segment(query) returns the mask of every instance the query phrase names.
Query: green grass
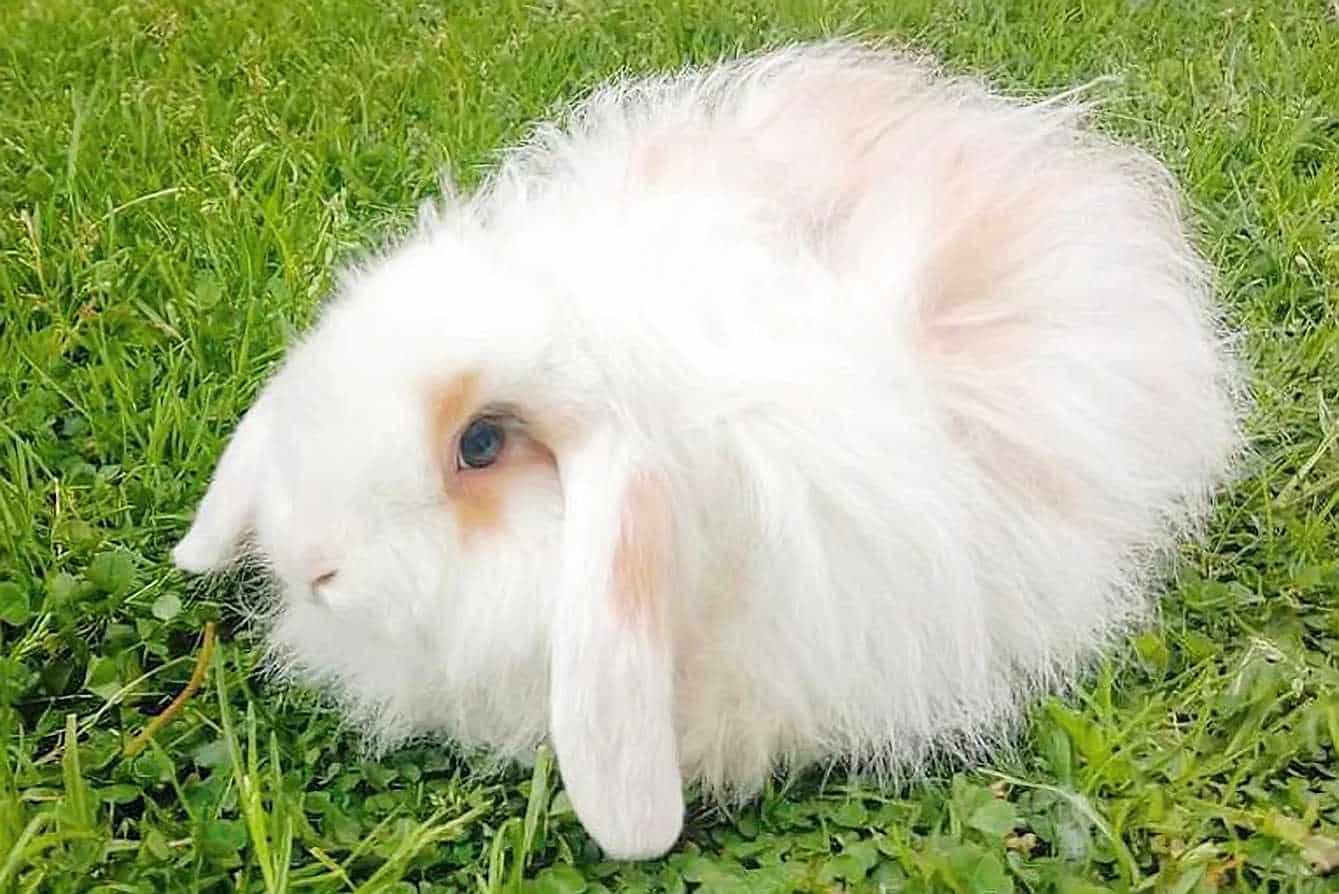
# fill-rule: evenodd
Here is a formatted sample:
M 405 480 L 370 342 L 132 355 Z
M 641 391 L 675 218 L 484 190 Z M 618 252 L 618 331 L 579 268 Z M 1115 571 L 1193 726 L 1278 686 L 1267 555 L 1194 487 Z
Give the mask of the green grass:
M 9 0 L 0 7 L 0 856 L 0 890 L 747 891 L 1241 891 L 1339 891 L 1339 103 L 1339 22 L 1325 0 L 1008 2 L 932 0 L 815 4 L 765 2 L 288 0 L 255 4 Z M 375 761 L 361 759 L 355 738 L 308 694 L 273 689 L 258 675 L 244 579 L 197 587 L 169 568 L 167 556 L 228 432 L 295 330 L 310 319 L 337 266 L 404 225 L 447 168 L 468 185 L 529 121 L 616 71 L 658 69 L 791 38 L 856 30 L 936 50 L 952 69 L 987 73 L 1006 89 L 1033 94 L 1102 76 L 1100 125 L 1159 153 L 1185 183 L 1226 303 L 1244 329 L 1257 397 L 1251 463 L 1202 544 L 1184 551 L 1158 624 L 1116 655 L 1073 697 L 1037 707 L 1018 750 L 987 769 L 945 772 L 896 792 L 817 772 L 732 817 L 695 813 L 684 843 L 666 860 L 630 866 L 602 863 L 561 797 L 547 754 L 531 771 L 490 772 L 443 747 L 414 747 Z M 207 620 L 219 627 L 205 685 L 138 755 L 125 746 L 187 684 Z

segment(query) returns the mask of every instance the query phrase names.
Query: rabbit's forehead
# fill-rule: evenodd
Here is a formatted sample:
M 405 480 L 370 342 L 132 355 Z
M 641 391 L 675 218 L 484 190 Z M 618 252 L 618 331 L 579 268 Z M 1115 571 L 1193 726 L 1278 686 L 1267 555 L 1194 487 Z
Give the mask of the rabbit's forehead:
M 279 485 L 283 488 L 294 511 L 349 502 L 368 492 L 384 492 L 411 483 L 423 420 L 409 401 L 392 387 L 358 377 L 347 370 L 321 376 L 322 371 L 294 368 L 274 383 L 275 420 L 271 440 L 273 462 Z

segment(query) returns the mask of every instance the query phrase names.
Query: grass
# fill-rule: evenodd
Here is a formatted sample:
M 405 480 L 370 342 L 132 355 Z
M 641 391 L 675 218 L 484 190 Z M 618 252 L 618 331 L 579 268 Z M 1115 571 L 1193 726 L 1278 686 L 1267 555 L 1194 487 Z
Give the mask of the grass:
M 0 891 L 845 891 L 1339 891 L 1339 99 L 1339 21 L 1324 0 L 1240 2 L 1107 0 L 834 2 L 290 0 L 260 3 L 8 0 L 0 15 Z M 602 862 L 567 807 L 547 753 L 529 770 L 490 772 L 445 748 L 422 746 L 365 761 L 353 736 L 309 694 L 271 689 L 257 675 L 244 578 L 197 588 L 170 569 L 167 558 L 227 433 L 294 332 L 310 318 L 338 265 L 406 223 L 446 169 L 468 184 L 527 122 L 614 72 L 658 69 L 791 38 L 852 31 L 893 37 L 938 52 L 951 69 L 986 73 L 1008 90 L 1035 94 L 1102 76 L 1100 126 L 1154 149 L 1183 180 L 1232 316 L 1243 325 L 1257 398 L 1251 463 L 1202 544 L 1187 548 L 1169 584 L 1161 622 L 1116 654 L 1072 697 L 1037 706 L 1016 754 L 889 792 L 840 775 L 811 774 L 732 817 L 695 813 L 685 841 L 667 860 L 627 866 Z M 219 630 L 199 691 L 149 739 L 135 738 L 189 684 L 209 622 Z

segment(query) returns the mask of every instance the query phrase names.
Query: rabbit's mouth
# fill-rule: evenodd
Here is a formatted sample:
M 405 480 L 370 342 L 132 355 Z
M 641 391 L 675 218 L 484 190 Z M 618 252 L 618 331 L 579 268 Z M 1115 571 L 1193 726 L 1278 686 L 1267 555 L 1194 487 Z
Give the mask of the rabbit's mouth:
M 341 586 L 335 582 L 333 573 L 329 573 L 330 580 L 319 584 L 315 581 L 305 587 L 294 588 L 300 593 L 300 598 L 326 610 L 337 613 L 347 612 L 356 602 L 349 594 L 346 587 Z

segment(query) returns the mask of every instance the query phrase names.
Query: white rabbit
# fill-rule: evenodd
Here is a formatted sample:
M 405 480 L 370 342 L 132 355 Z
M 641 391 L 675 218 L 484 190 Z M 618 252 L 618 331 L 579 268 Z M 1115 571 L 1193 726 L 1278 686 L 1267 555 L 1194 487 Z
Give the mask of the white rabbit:
M 1173 184 L 1156 161 L 1083 130 L 1068 99 L 1023 105 L 890 52 L 835 43 L 796 47 L 674 76 L 612 85 L 505 157 L 481 189 L 428 214 L 413 239 L 353 273 L 238 426 L 188 534 L 173 553 L 180 568 L 204 572 L 228 562 L 247 539 L 282 589 L 269 634 L 278 666 L 332 691 L 379 745 L 434 735 L 523 760 L 542 739 L 552 741 L 571 802 L 593 838 L 613 857 L 660 855 L 681 832 L 684 784 L 717 798 L 748 798 L 774 769 L 839 758 L 880 771 L 908 770 L 943 749 L 970 756 L 1001 737 L 1030 697 L 1064 683 L 1150 607 L 1150 573 L 1200 520 L 1240 449 L 1241 386 L 1204 266 L 1184 235 Z

